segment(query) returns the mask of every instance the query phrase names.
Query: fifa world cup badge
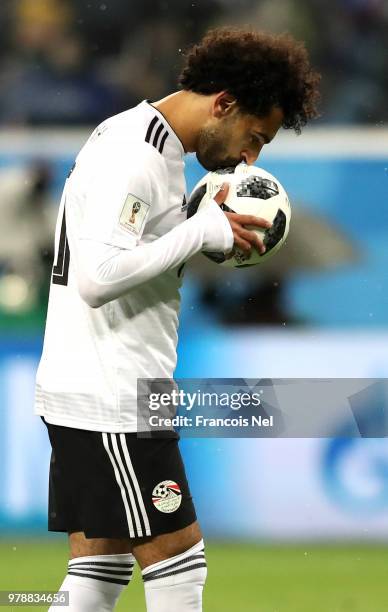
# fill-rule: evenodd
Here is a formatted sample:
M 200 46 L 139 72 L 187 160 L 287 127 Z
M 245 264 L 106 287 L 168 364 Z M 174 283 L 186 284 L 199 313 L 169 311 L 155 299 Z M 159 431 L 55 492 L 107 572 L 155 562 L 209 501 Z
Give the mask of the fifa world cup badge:
M 130 233 L 138 236 L 142 233 L 150 207 L 151 206 L 139 198 L 132 194 L 128 194 L 121 212 L 119 222 L 121 228 Z
M 136 214 L 140 211 L 141 207 L 141 205 L 139 201 L 135 201 L 132 207 L 132 212 L 130 220 L 130 223 L 135 223 L 135 218 Z

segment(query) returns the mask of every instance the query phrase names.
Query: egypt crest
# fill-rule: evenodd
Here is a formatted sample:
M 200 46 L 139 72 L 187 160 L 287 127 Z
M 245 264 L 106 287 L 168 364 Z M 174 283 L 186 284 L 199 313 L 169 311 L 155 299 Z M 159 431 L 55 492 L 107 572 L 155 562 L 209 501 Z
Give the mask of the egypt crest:
M 161 482 L 153 489 L 152 498 L 153 503 L 157 510 L 164 513 L 171 513 L 176 511 L 181 506 L 182 496 L 181 489 L 177 483 L 171 480 L 166 480 Z

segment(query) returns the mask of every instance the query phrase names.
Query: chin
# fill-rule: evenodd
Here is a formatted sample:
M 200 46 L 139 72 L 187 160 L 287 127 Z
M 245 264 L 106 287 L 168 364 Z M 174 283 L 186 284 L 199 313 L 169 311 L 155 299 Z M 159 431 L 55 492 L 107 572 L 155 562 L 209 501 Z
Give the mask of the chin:
M 202 166 L 205 170 L 210 171 L 214 171 L 217 167 L 209 160 L 196 153 L 196 157 L 198 161 Z

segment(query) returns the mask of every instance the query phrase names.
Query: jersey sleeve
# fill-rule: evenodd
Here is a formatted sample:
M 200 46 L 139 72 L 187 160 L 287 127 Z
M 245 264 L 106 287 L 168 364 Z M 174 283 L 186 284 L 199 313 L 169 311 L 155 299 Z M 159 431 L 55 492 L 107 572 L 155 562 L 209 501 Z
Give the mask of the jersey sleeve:
M 234 237 L 229 221 L 215 201 L 210 199 L 194 216 L 182 222 L 162 236 L 147 244 L 139 244 L 151 207 L 156 205 L 161 212 L 168 204 L 168 175 L 164 160 L 154 148 L 146 143 L 140 143 L 135 155 L 133 149 L 127 152 L 128 144 L 109 143 L 105 141 L 94 148 L 84 158 L 80 154 L 66 190 L 70 200 L 66 203 L 66 213 L 69 217 L 68 238 L 80 296 L 90 307 L 97 308 L 124 295 L 132 289 L 181 264 L 202 249 L 226 252 L 232 248 Z
M 118 248 L 90 240 L 81 240 L 69 247 L 76 256 L 76 268 L 80 295 L 89 306 L 97 308 L 123 295 L 137 286 L 148 281 L 162 273 L 181 264 L 203 248 L 209 251 L 229 252 L 233 246 L 234 236 L 228 219 L 217 203 L 210 198 L 207 203 L 193 216 L 175 227 L 158 239 L 148 244 L 142 244 L 131 250 Z
M 98 143 L 87 158 L 89 172 L 83 174 L 82 169 L 83 159 L 80 160 L 81 191 L 84 195 L 82 220 L 78 232 L 78 239 L 88 239 L 124 249 L 133 249 L 140 241 L 152 205 L 165 199 L 166 170 L 163 158 L 148 143 L 140 143 L 135 147 L 119 141 L 108 143 Z

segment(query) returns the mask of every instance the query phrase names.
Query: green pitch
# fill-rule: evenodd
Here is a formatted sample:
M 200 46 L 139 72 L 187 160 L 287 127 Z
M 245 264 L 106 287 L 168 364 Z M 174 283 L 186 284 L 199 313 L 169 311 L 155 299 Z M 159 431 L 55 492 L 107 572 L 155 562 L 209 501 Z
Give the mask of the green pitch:
M 388 548 L 358 545 L 350 546 L 316 546 L 307 544 L 298 546 L 259 546 L 244 544 L 223 544 L 208 542 L 206 548 L 209 570 L 204 600 L 204 612 L 388 612 Z M 36 541 L 14 538 L 0 541 L 0 590 L 57 590 L 66 572 L 67 546 L 65 538 Z M 141 579 L 137 570 L 134 580 L 122 596 L 116 609 L 120 612 L 145 612 Z M 28 608 L 37 611 L 47 610 L 49 606 Z M 22 610 L 20 607 L 1 607 L 5 610 Z

